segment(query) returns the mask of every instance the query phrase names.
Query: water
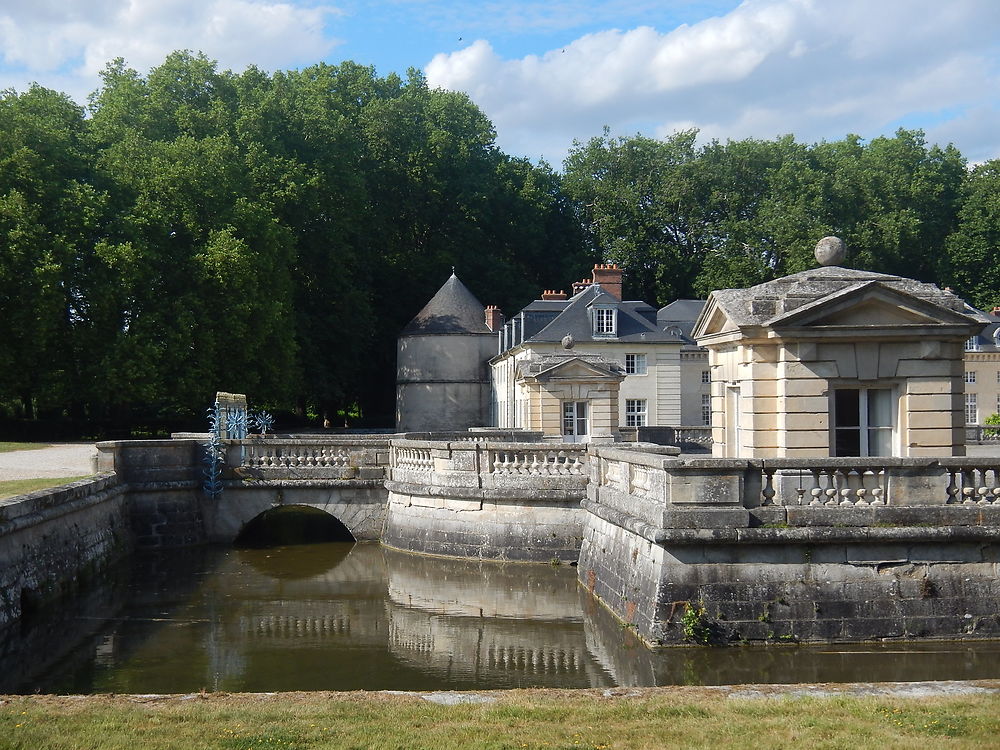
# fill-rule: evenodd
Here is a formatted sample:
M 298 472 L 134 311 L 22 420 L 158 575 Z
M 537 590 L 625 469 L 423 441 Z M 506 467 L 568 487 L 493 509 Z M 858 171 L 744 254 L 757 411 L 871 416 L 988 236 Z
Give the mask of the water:
M 213 691 L 496 689 L 518 687 L 582 687 L 771 682 L 881 681 L 1000 678 L 1000 642 L 791 647 L 677 648 L 651 653 L 578 587 L 574 568 L 456 561 L 409 555 L 370 544 L 328 543 L 250 550 L 211 548 L 138 555 L 109 575 L 104 585 L 48 614 L 0 646 L 0 692 L 117 693 L 165 693 Z

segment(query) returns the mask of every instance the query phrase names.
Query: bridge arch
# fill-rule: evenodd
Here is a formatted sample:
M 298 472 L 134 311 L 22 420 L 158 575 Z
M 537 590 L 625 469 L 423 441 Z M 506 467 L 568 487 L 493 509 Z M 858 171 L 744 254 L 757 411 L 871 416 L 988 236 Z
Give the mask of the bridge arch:
M 235 546 L 253 548 L 327 542 L 356 542 L 355 537 L 343 522 L 327 510 L 304 504 L 277 505 L 267 509 L 247 521 L 240 530 L 234 541 Z
M 233 543 L 255 519 L 263 515 L 267 523 L 281 517 L 266 514 L 290 507 L 309 508 L 321 515 L 312 517 L 324 523 L 323 518 L 329 516 L 344 526 L 354 541 L 374 541 L 379 540 L 384 520 L 387 493 L 384 487 L 352 486 L 352 482 L 339 482 L 333 486 L 310 482 L 295 486 L 278 483 L 259 482 L 238 484 L 234 482 L 215 498 L 201 498 L 201 512 L 208 540 L 215 543 Z

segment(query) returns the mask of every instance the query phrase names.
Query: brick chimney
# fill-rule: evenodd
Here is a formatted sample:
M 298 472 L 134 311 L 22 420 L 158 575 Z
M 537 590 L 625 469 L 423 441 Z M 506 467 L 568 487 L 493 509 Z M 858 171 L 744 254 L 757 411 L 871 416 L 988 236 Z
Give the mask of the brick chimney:
M 593 271 L 593 282 L 599 284 L 603 290 L 607 292 L 619 300 L 622 300 L 622 270 L 615 264 L 595 264 Z
M 991 309 L 990 313 L 994 316 L 1000 316 L 1000 306 L 995 306 Z
M 562 290 L 557 291 L 553 290 L 545 290 L 541 296 L 541 300 L 559 300 L 557 301 L 567 300 L 567 294 Z
M 579 281 L 572 284 L 572 293 L 574 296 L 588 287 L 593 283 L 591 279 L 584 279 Z
M 498 330 L 504 325 L 505 319 L 503 314 L 497 306 L 492 305 L 485 308 L 485 324 L 492 332 L 496 332 Z

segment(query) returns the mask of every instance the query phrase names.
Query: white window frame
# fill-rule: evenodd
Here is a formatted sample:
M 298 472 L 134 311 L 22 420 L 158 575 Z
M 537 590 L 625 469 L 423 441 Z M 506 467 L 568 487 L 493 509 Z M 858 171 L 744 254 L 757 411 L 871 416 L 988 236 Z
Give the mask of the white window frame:
M 870 387 L 835 387 L 830 389 L 829 423 L 831 456 L 840 457 L 836 450 L 838 430 L 857 430 L 859 434 L 859 457 L 867 457 L 878 456 L 871 452 L 871 431 L 888 431 L 890 436 L 890 445 L 889 456 L 897 455 L 897 427 L 899 402 L 896 388 L 890 385 L 881 385 Z M 837 426 L 836 421 L 836 393 L 838 392 L 855 391 L 859 392 L 858 403 L 858 425 Z M 873 391 L 888 391 L 891 407 L 889 425 L 870 425 L 868 421 L 868 407 L 869 393 Z
M 966 424 L 979 424 L 978 417 L 977 393 L 966 393 L 964 403 Z
M 711 394 L 702 394 L 701 399 L 701 412 L 702 424 L 705 426 L 710 426 L 712 422 L 712 413 Z
M 563 401 L 561 405 L 561 424 L 562 434 L 569 442 L 586 440 L 590 432 L 589 401 Z
M 595 337 L 617 337 L 617 308 L 610 306 L 595 306 L 592 308 L 593 314 L 593 331 Z
M 973 336 L 966 340 L 964 350 L 967 352 L 977 352 L 981 351 L 981 349 L 978 336 Z
M 625 353 L 625 371 L 626 375 L 647 375 L 647 358 L 645 353 Z
M 711 380 L 711 374 L 710 370 L 701 370 L 701 384 L 710 384 Z
M 625 399 L 625 427 L 643 427 L 647 426 L 647 399 Z
M 977 382 L 976 377 L 976 372 L 967 370 L 964 374 L 964 382 L 968 384 L 974 384 Z

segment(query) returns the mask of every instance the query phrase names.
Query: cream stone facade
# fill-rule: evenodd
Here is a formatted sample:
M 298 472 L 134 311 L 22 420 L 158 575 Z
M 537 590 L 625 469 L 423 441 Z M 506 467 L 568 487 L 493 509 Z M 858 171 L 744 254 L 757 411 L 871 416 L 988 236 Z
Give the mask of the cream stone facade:
M 619 439 L 619 429 L 682 425 L 682 350 L 698 348 L 678 330 L 665 330 L 655 309 L 642 302 L 621 300 L 621 271 L 614 266 L 599 265 L 594 268 L 594 279 L 576 284 L 573 297 L 549 291 L 506 323 L 499 338 L 499 353 L 490 362 L 493 391 L 493 424 L 499 427 L 541 430 L 548 439 L 583 441 Z
M 965 422 L 969 425 L 983 425 L 992 414 L 1000 414 L 1000 315 L 1000 308 L 995 308 L 985 315 L 991 323 L 978 335 L 970 337 L 965 343 L 964 350 L 965 367 L 963 376 L 965 393 L 964 402 Z
M 713 454 L 720 457 L 775 458 L 842 456 L 925 456 L 964 455 L 964 343 L 983 328 L 986 319 L 949 292 L 905 278 L 836 267 L 823 267 L 745 289 L 713 291 L 693 332 L 699 344 L 708 349 L 712 388 Z

